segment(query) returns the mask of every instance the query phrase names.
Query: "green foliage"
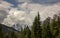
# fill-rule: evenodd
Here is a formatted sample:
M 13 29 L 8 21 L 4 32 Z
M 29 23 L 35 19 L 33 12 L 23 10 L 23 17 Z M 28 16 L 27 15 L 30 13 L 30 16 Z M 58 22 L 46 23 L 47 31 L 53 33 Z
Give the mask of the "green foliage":
M 17 34 L 13 31 L 12 30 L 10 37 L 11 38 L 17 38 Z
M 0 27 L 0 38 L 4 37 L 2 35 L 2 27 Z
M 23 29 L 25 30 L 21 29 L 21 34 L 20 38 L 31 38 L 31 32 L 28 26 Z
M 58 38 L 57 37 L 59 34 L 59 30 L 60 26 L 59 21 L 59 16 L 55 15 L 54 16 L 52 20 L 51 27 L 52 25 L 51 29 L 52 27 L 52 33 L 54 37 L 54 38 Z
M 39 12 L 37 16 L 36 16 L 32 26 L 32 27 L 31 31 L 32 29 L 31 34 L 31 38 L 42 38 L 42 30 L 40 25 L 41 25 L 40 21 L 40 17 Z
M 26 28 L 26 33 L 25 38 L 31 38 L 31 32 L 28 26 Z
M 53 38 L 53 36 L 50 29 L 50 18 L 48 18 L 44 21 L 43 28 L 43 38 Z

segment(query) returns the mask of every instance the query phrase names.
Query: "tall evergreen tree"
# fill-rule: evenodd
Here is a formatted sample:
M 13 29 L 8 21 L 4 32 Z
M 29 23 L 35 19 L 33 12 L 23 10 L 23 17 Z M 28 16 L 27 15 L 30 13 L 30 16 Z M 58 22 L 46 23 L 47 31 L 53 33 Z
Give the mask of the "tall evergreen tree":
M 59 16 L 55 15 L 54 14 L 54 18 L 53 16 L 51 27 L 52 25 L 51 29 L 52 27 L 52 33 L 54 37 L 55 38 L 58 36 L 59 33 L 58 26 L 59 28 L 58 24 L 58 20 L 57 22 L 58 18 L 57 17 Z
M 60 38 L 60 15 L 58 16 L 57 17 L 57 27 L 58 25 L 57 29 L 58 27 L 58 32 L 56 32 L 57 38 Z
M 10 37 L 6 34 L 4 38 L 8 38 Z
M 31 38 L 31 32 L 28 26 L 26 28 L 26 33 L 25 38 Z
M 10 37 L 11 38 L 18 38 L 14 31 L 12 31 Z
M 21 26 L 20 37 L 21 38 L 25 37 L 23 35 L 23 28 Z
M 38 14 L 35 18 L 32 26 L 31 37 L 32 38 L 42 38 L 42 31 L 41 26 L 40 17 L 39 12 Z
M 50 29 L 50 18 L 49 17 L 44 21 L 43 28 L 43 37 L 41 38 L 53 38 L 53 36 Z
M 1 26 L 0 29 L 0 38 L 3 38 L 3 31 Z
M 23 28 L 25 29 L 21 29 L 21 33 L 20 38 L 25 38 L 26 32 L 26 27 Z
M 31 32 L 28 26 L 27 27 L 25 26 L 23 30 L 21 27 L 21 31 L 20 38 L 31 38 Z

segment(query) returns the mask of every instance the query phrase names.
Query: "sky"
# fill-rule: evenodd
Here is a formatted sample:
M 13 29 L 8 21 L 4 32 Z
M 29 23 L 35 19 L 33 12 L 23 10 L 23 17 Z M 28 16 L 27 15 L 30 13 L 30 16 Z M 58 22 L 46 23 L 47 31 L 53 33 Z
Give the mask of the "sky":
M 41 21 L 43 21 L 48 17 L 54 18 L 53 17 L 53 15 L 56 14 L 60 13 L 60 0 L 0 0 L 0 23 L 4 24 L 11 27 L 12 25 L 16 24 L 25 25 L 23 24 L 32 25 L 32 23 L 34 19 L 34 17 L 37 15 L 38 11 L 41 17 Z

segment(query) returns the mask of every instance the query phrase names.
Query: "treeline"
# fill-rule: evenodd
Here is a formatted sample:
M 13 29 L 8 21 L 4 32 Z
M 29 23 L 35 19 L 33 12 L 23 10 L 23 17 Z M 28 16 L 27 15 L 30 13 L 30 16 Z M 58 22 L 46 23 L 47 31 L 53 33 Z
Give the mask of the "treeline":
M 52 20 L 49 16 L 46 20 L 45 20 L 42 22 L 41 23 L 39 12 L 37 16 L 36 16 L 32 25 L 30 29 L 29 26 L 25 26 L 25 27 L 20 29 L 22 30 L 18 33 L 14 32 L 16 31 L 11 31 L 10 34 L 4 34 L 2 36 L 2 33 L 3 33 L 1 27 L 0 30 L 0 38 L 56 38 L 60 38 L 60 15 L 54 15 Z M 4 35 L 4 37 L 3 36 Z

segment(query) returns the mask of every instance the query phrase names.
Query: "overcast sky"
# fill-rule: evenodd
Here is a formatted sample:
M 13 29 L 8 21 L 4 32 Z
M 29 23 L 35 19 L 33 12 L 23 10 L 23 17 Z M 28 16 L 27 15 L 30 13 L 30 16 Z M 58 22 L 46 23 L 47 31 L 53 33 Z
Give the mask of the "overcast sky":
M 31 25 L 33 21 L 35 16 L 36 16 L 38 12 L 38 10 L 41 16 L 41 21 L 45 20 L 47 17 L 51 17 L 52 18 L 54 14 L 56 14 L 60 13 L 60 0 L 0 0 L 0 23 L 2 23 L 6 25 L 11 26 L 14 24 L 17 24 L 18 23 Z

